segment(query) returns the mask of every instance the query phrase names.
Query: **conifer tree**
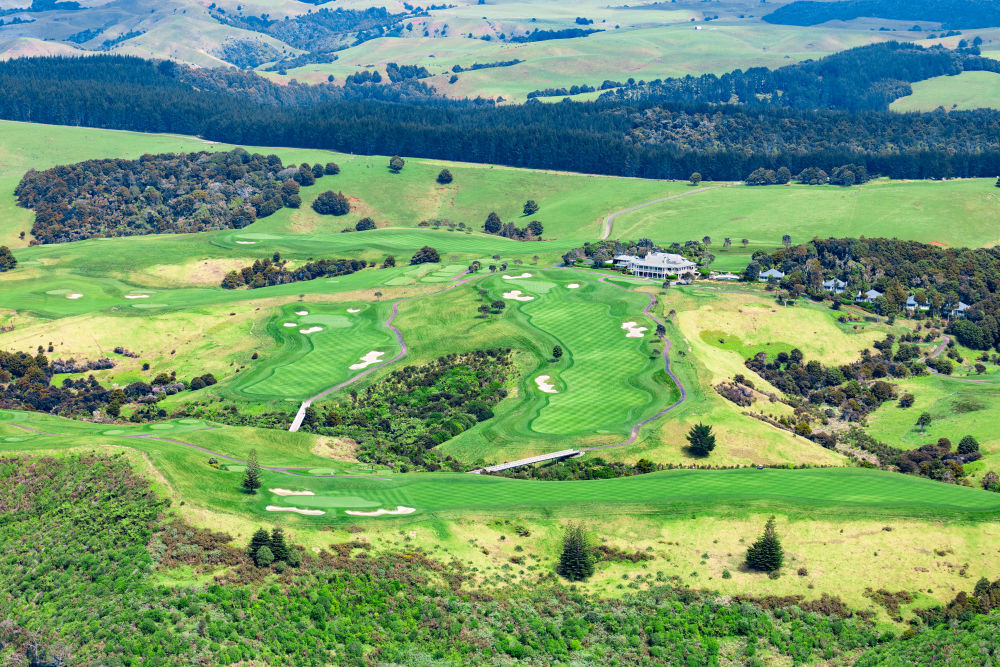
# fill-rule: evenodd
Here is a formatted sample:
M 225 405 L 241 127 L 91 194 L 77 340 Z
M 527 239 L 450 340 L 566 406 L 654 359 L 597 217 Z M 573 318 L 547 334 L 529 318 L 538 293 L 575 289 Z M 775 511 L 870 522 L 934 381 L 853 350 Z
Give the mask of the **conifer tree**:
M 495 212 L 491 212 L 488 216 L 484 224 L 484 230 L 486 233 L 495 234 L 499 232 L 502 226 L 502 222 L 500 218 Z
M 260 467 L 257 461 L 256 450 L 251 448 L 249 455 L 246 469 L 242 485 L 248 493 L 255 494 L 262 484 L 261 479 Z
M 283 561 L 287 560 L 288 554 L 288 547 L 282 529 L 276 526 L 273 530 L 270 537 L 269 546 L 275 561 Z
M 594 573 L 594 559 L 589 547 L 587 535 L 583 528 L 578 524 L 572 524 L 567 527 L 563 543 L 563 549 L 556 570 L 557 574 L 571 581 L 582 581 L 587 579 Z
M 705 425 L 700 423 L 693 426 L 686 437 L 690 444 L 690 450 L 697 456 L 707 456 L 715 448 L 716 440 L 710 425 Z
M 270 541 L 270 537 L 265 529 L 261 528 L 254 533 L 249 544 L 248 553 L 252 559 L 256 562 L 257 553 L 261 547 L 269 545 Z
M 765 526 L 764 533 L 748 548 L 746 556 L 746 564 L 751 569 L 766 572 L 772 572 L 780 569 L 783 562 L 783 550 L 775 528 L 775 518 L 771 515 Z

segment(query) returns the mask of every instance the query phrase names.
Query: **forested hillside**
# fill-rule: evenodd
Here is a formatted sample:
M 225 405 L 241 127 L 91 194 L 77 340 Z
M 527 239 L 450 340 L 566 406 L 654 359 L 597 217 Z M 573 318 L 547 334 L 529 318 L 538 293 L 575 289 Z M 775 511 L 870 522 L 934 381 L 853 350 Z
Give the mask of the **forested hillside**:
M 868 17 L 912 21 L 925 21 L 939 23 L 946 29 L 991 27 L 1000 25 L 1000 3 L 995 0 L 840 0 L 836 2 L 808 0 L 798 0 L 781 7 L 763 17 L 764 21 L 775 24 L 809 26 L 834 20 L 847 21 L 861 17 Z
M 159 132 L 180 132 L 238 144 L 319 147 L 364 154 L 392 154 L 615 175 L 684 179 L 696 170 L 709 179 L 742 179 L 756 169 L 787 167 L 796 173 L 810 166 L 830 171 L 843 164 L 860 163 L 870 172 L 900 178 L 994 176 L 1000 172 L 1000 112 L 990 110 L 906 115 L 874 111 L 854 113 L 773 108 L 749 111 L 741 105 L 643 101 L 483 106 L 474 101 L 400 105 L 373 100 L 306 101 L 317 93 L 307 87 L 292 107 L 268 90 L 274 84 L 247 78 L 237 93 L 187 83 L 187 72 L 131 58 L 97 57 L 85 59 L 34 59 L 0 64 L 0 117 L 15 120 Z M 914 62 L 929 57 L 941 67 L 953 67 L 956 57 L 928 51 Z

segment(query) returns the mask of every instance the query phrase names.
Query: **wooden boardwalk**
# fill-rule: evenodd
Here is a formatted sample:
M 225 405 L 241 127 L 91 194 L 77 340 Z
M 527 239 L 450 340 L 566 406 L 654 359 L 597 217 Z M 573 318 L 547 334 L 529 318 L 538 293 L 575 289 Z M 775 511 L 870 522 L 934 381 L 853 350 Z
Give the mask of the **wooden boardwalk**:
M 474 474 L 480 474 L 486 472 L 496 472 L 512 468 L 524 466 L 551 460 L 568 458 L 582 454 L 581 450 L 569 449 L 556 452 L 499 464 L 471 471 L 470 472 Z

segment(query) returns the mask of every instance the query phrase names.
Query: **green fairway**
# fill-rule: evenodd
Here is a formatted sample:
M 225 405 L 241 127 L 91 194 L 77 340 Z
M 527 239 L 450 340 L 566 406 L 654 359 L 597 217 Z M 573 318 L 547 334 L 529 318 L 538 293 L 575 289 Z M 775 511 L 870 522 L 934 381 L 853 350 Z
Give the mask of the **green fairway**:
M 306 398 L 356 375 L 371 364 L 364 364 L 361 358 L 373 351 L 382 353 L 377 364 L 392 358 L 399 350 L 394 337 L 383 324 L 389 309 L 384 304 L 347 302 L 334 304 L 308 304 L 288 305 L 281 308 L 279 314 L 268 322 L 267 330 L 279 347 L 269 354 L 265 363 L 259 365 L 252 372 L 240 375 L 231 384 L 231 392 L 244 398 L 261 400 L 273 399 Z
M 210 454 L 182 444 L 191 442 L 224 456 L 244 457 L 251 447 L 257 446 L 263 466 L 300 466 L 303 473 L 316 467 L 317 457 L 306 452 L 310 436 L 273 431 L 262 434 L 267 440 L 246 437 L 253 430 L 225 427 L 207 431 L 197 420 L 132 427 L 118 427 L 69 421 L 37 414 L 1 411 L 0 432 L 4 451 L 35 451 L 104 444 L 121 445 L 144 452 L 165 478 L 166 484 L 192 504 L 263 516 L 267 505 L 318 509 L 325 514 L 303 517 L 307 521 L 331 522 L 364 520 L 344 513 L 341 508 L 415 508 L 412 517 L 477 515 L 522 516 L 591 516 L 603 511 L 673 515 L 711 507 L 713 512 L 777 509 L 795 514 L 909 516 L 994 521 L 1000 508 L 1000 495 L 893 473 L 854 468 L 783 470 L 670 471 L 609 480 L 572 482 L 532 482 L 461 473 L 391 475 L 349 474 L 342 465 L 324 467 L 342 475 L 331 479 L 307 474 L 295 476 L 264 470 L 264 492 L 250 497 L 239 493 L 240 472 L 216 469 L 203 463 Z M 274 488 L 310 491 L 314 494 L 281 497 L 267 490 Z M 44 435 L 14 427 L 13 423 L 59 435 Z

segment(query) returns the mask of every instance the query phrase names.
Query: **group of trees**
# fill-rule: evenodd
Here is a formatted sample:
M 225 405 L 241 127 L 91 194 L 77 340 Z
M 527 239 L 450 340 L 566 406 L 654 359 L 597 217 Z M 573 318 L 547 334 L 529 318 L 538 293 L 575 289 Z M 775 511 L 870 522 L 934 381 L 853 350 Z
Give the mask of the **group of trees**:
M 349 213 L 351 209 L 348 198 L 341 192 L 334 193 L 331 189 L 320 194 L 312 203 L 312 207 L 315 212 L 321 215 L 343 216 Z
M 279 572 L 283 570 L 284 566 L 299 567 L 302 562 L 301 552 L 293 546 L 289 545 L 285 537 L 284 532 L 280 526 L 275 526 L 269 534 L 265 528 L 259 528 L 253 535 L 248 546 L 247 553 L 251 560 L 259 567 L 264 568 L 274 566 Z
M 353 438 L 359 445 L 358 458 L 365 462 L 394 465 L 405 470 L 411 467 L 435 470 L 442 466 L 433 448 L 480 422 L 493 418 L 493 406 L 507 396 L 506 384 L 515 372 L 510 349 L 495 348 L 450 355 L 420 366 L 409 365 L 392 373 L 346 400 L 337 401 L 321 414 L 319 410 L 303 421 L 303 429 L 333 436 Z
M 17 267 L 17 260 L 8 246 L 0 246 L 0 272 L 12 270 Z
M 965 0 L 846 0 L 834 3 L 827 3 L 798 0 L 782 6 L 764 16 L 763 20 L 769 23 L 802 26 L 810 26 L 832 21 L 848 21 L 861 17 L 874 17 L 883 19 L 940 23 L 943 28 L 985 28 L 1000 25 L 1000 4 L 995 0 L 980 0 L 973 2 Z
M 137 160 L 99 159 L 26 173 L 15 190 L 18 205 L 35 210 L 32 243 L 56 243 L 95 237 L 124 236 L 158 233 L 177 233 L 229 228 L 242 228 L 285 207 L 297 208 L 301 204 L 299 186 L 312 184 L 332 166 L 307 165 L 284 167 L 277 156 L 253 154 L 239 148 L 228 152 L 145 155 Z
M 808 167 L 802 170 L 795 178 L 800 184 L 811 185 L 818 185 L 829 184 L 847 187 L 857 184 L 863 184 L 872 179 L 864 165 L 848 164 L 833 168 L 829 175 L 825 170 L 814 167 Z M 776 185 L 783 185 L 789 183 L 792 179 L 791 171 L 783 165 L 776 170 L 761 168 L 754 170 L 745 180 L 746 185 L 753 186 Z
M 833 276 L 848 283 L 843 296 L 852 300 L 857 292 L 872 288 L 882 293 L 871 306 L 880 316 L 904 313 L 907 298 L 912 294 L 918 303 L 927 305 L 929 309 L 913 311 L 912 316 L 939 316 L 951 319 L 946 330 L 964 346 L 979 350 L 1000 349 L 1000 286 L 993 277 L 1000 271 L 1000 248 L 943 248 L 913 241 L 879 238 L 830 238 L 812 240 L 809 244 L 790 247 L 771 254 L 755 253 L 751 264 L 759 269 L 777 267 L 786 274 L 780 285 L 791 290 L 799 286 L 804 293 L 823 297 L 822 281 Z M 962 301 L 970 306 L 962 318 L 951 317 L 951 313 Z
M 255 260 L 253 264 L 227 273 L 220 285 L 226 289 L 237 289 L 241 287 L 258 288 L 295 282 L 313 280 L 319 278 L 346 275 L 362 270 L 368 266 L 366 260 L 346 259 L 325 259 L 310 261 L 296 268 L 288 268 L 288 260 L 282 258 L 276 251 L 272 257 Z
M 542 224 L 536 220 L 531 221 L 526 227 L 520 228 L 510 222 L 504 224 L 496 212 L 490 212 L 483 226 L 485 232 L 516 240 L 540 240 L 544 229 Z M 538 211 L 538 205 L 533 201 L 529 200 L 524 207 L 525 215 L 530 215 Z

